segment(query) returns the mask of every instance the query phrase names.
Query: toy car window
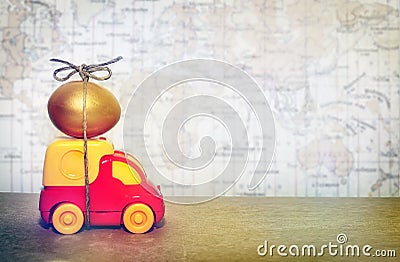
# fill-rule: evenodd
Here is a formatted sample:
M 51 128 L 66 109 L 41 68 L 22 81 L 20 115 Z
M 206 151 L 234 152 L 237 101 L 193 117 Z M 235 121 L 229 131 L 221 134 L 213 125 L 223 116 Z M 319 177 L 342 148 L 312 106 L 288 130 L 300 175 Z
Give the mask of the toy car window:
M 123 184 L 127 185 L 131 185 L 140 184 L 141 180 L 139 174 L 132 168 L 131 168 L 125 163 L 118 161 L 113 161 L 112 168 L 112 176 L 117 179 L 121 181 Z
M 139 168 L 140 168 L 140 169 L 145 176 L 146 176 L 146 174 L 143 168 L 138 160 L 130 154 L 127 154 L 127 159 L 131 161 Z

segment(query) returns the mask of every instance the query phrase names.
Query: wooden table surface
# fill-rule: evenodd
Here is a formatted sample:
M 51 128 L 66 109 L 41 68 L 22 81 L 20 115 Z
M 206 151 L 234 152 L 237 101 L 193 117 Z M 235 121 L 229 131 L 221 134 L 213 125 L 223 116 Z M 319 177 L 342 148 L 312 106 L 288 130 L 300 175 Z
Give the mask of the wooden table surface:
M 145 234 L 131 234 L 119 227 L 104 227 L 81 231 L 77 234 L 65 236 L 56 233 L 41 222 L 38 207 L 39 196 L 35 194 L 0 193 L 0 260 L 39 261 L 167 261 L 181 260 L 185 261 L 208 260 L 220 261 L 231 260 L 290 260 L 300 258 L 292 256 L 282 257 L 275 253 L 260 257 L 256 249 L 267 240 L 269 245 L 287 245 L 286 254 L 291 245 L 298 245 L 301 251 L 302 245 L 315 245 L 318 253 L 323 244 L 338 244 L 336 238 L 339 233 L 345 233 L 349 241 L 342 245 L 358 245 L 362 248 L 366 244 L 373 246 L 371 254 L 378 249 L 396 251 L 396 258 L 388 259 L 395 262 L 400 256 L 400 198 L 278 198 L 256 197 L 222 197 L 207 203 L 195 205 L 186 205 L 166 204 L 166 214 L 164 226 Z M 304 260 L 325 261 L 343 261 L 349 258 L 344 256 L 331 256 L 326 249 L 323 257 L 299 257 Z M 386 259 L 374 257 L 367 261 L 386 261 Z M 365 261 L 366 257 L 361 254 L 358 260 Z

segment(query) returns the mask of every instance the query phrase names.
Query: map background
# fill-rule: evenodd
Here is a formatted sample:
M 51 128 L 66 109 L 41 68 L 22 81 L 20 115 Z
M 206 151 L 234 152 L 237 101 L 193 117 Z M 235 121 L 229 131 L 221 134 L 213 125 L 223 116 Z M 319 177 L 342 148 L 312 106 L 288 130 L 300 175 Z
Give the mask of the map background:
M 228 1 L 72 1 L 53 1 L 4 1 L 0 3 L 1 56 L 0 71 L 0 121 L 2 129 L 0 140 L 0 191 L 23 192 L 39 192 L 41 185 L 42 168 L 46 147 L 56 136 L 63 135 L 53 127 L 48 117 L 46 107 L 48 98 L 59 84 L 51 76 L 57 65 L 50 63 L 48 59 L 55 57 L 78 63 L 102 62 L 122 54 L 124 60 L 112 66 L 113 77 L 102 85 L 112 91 L 120 101 L 123 113 L 132 93 L 140 82 L 160 67 L 183 59 L 200 58 L 212 58 L 228 62 L 246 71 L 258 82 L 271 106 L 275 119 L 277 139 L 275 157 L 268 176 L 256 191 L 247 191 L 246 184 L 252 170 L 247 170 L 242 178 L 227 194 L 238 195 L 301 196 L 399 196 L 400 137 L 400 22 L 399 13 L 400 1 L 333 1 L 328 3 L 321 1 Z M 118 147 L 122 146 L 122 120 L 116 127 L 105 135 Z M 187 90 L 175 90 L 172 102 L 166 98 L 159 103 L 169 105 L 191 93 Z M 181 146 L 196 153 L 191 142 Z M 225 91 L 221 89 L 218 94 L 234 101 Z M 179 189 L 167 189 L 167 194 L 179 194 Z M 256 162 L 257 144 L 253 143 L 253 158 Z M 189 132 L 189 136 L 197 137 L 201 134 Z M 250 141 L 257 141 L 254 133 Z M 199 123 L 191 128 L 197 131 Z

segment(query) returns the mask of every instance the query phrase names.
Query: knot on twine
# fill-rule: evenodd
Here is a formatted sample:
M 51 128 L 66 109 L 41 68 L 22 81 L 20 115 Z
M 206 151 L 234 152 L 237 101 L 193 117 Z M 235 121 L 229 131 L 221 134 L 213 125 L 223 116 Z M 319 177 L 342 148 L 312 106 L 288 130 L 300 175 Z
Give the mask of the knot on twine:
M 90 203 L 89 184 L 88 161 L 88 151 L 87 144 L 88 140 L 87 135 L 87 111 L 86 104 L 87 88 L 87 84 L 90 78 L 101 81 L 106 80 L 110 78 L 112 74 L 111 70 L 106 66 L 110 64 L 115 63 L 123 58 L 120 56 L 104 63 L 88 65 L 83 64 L 79 66 L 77 66 L 67 61 L 52 58 L 54 59 L 49 60 L 52 62 L 59 62 L 67 65 L 67 66 L 56 69 L 53 74 L 54 79 L 58 81 L 65 81 L 78 72 L 83 81 L 83 121 L 82 125 L 83 131 L 83 146 L 84 160 L 83 162 L 85 178 L 85 186 L 86 226 L 88 229 L 90 226 Z M 64 77 L 57 76 L 61 71 L 72 70 L 69 74 Z M 102 76 L 96 76 L 94 73 L 99 71 L 106 71 L 108 75 Z
M 83 64 L 79 66 L 73 64 L 67 61 L 62 60 L 54 58 L 49 60 L 52 62 L 57 62 L 62 63 L 67 65 L 67 66 L 56 69 L 53 74 L 54 79 L 58 81 L 65 81 L 78 72 L 82 80 L 87 80 L 90 78 L 101 81 L 106 80 L 110 78 L 112 74 L 111 70 L 106 66 L 108 65 L 117 62 L 122 59 L 122 56 L 118 56 L 118 57 L 106 62 L 98 64 L 93 64 L 89 65 Z M 73 70 L 69 74 L 63 77 L 59 77 L 58 74 L 63 71 L 67 71 L 68 70 Z M 94 73 L 99 71 L 105 71 L 108 73 L 103 76 L 96 76 Z

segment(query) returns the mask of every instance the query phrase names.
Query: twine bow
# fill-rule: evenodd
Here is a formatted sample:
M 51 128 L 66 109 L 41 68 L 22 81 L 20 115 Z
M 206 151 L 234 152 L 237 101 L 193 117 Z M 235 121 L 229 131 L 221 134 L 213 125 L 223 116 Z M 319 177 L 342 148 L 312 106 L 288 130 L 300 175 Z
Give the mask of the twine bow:
M 83 81 L 86 78 L 90 78 L 101 81 L 106 80 L 110 78 L 112 74 L 111 70 L 105 66 L 117 62 L 122 59 L 122 56 L 118 56 L 118 57 L 106 62 L 98 64 L 87 65 L 83 64 L 79 66 L 77 66 L 67 61 L 59 59 L 54 58 L 49 61 L 53 62 L 57 62 L 62 63 L 69 66 L 62 67 L 55 70 L 53 74 L 54 79 L 58 81 L 65 81 L 78 72 Z M 69 74 L 64 77 L 58 77 L 57 74 L 61 72 L 68 70 L 73 70 Z M 99 71 L 107 71 L 107 75 L 103 76 L 96 76 L 94 73 Z
M 123 58 L 120 56 L 104 63 L 88 65 L 84 64 L 77 66 L 67 61 L 62 60 L 53 58 L 49 61 L 53 62 L 57 62 L 62 63 L 67 65 L 67 66 L 56 69 L 53 74 L 54 79 L 58 81 L 65 81 L 78 72 L 83 81 L 83 120 L 84 158 L 85 185 L 86 215 L 86 227 L 90 227 L 90 207 L 89 186 L 88 165 L 87 142 L 87 116 L 86 105 L 87 87 L 87 83 L 90 78 L 97 80 L 102 81 L 109 79 L 112 75 L 112 71 L 106 66 L 113 63 L 117 62 Z M 73 70 L 69 74 L 63 77 L 57 76 L 61 71 Z M 108 73 L 103 76 L 96 76 L 94 73 L 99 71 L 105 71 Z

